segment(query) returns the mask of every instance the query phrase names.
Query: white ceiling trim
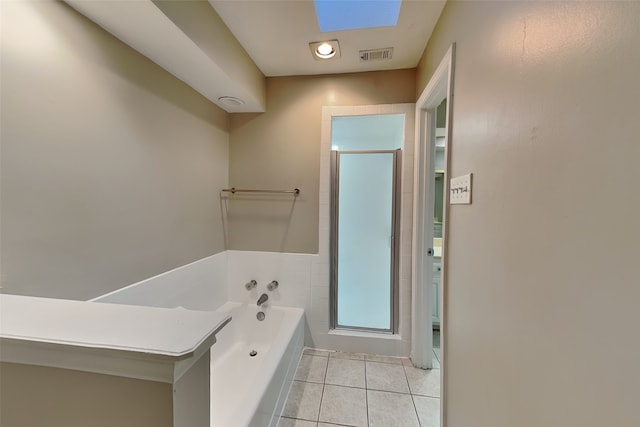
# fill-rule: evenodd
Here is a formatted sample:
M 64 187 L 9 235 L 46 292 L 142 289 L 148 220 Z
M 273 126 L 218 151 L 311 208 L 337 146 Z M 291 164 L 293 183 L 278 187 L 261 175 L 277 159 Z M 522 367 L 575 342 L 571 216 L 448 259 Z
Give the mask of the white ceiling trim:
M 170 19 L 151 0 L 145 0 L 126 2 L 65 0 L 68 4 L 112 34 L 190 86 L 218 106 L 228 112 L 265 112 L 264 84 L 257 90 L 234 80 L 232 72 L 227 73 L 224 65 L 205 53 Z M 231 96 L 244 100 L 244 105 L 232 106 L 222 103 L 217 99 L 224 96 Z

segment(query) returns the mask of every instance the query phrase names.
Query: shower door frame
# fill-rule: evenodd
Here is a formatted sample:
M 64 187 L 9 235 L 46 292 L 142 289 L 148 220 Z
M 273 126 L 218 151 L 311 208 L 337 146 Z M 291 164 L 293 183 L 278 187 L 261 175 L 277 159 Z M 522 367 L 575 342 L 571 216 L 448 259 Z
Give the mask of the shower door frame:
M 402 149 L 394 150 L 332 150 L 330 163 L 331 167 L 330 190 L 330 273 L 330 330 L 350 330 L 382 333 L 397 334 L 399 325 L 399 286 L 400 226 L 401 192 L 400 187 L 402 180 Z M 338 222 L 339 214 L 339 182 L 340 154 L 393 154 L 393 162 L 392 205 L 391 234 L 391 246 L 390 255 L 391 259 L 390 290 L 390 328 L 386 329 L 341 325 L 338 322 L 338 240 L 339 226 Z

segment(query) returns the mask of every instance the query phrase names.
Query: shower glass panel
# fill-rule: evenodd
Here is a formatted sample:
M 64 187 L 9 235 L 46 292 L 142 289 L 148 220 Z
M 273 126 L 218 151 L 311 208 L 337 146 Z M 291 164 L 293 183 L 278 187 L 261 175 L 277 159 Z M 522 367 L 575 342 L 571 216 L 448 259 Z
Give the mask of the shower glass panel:
M 382 114 L 378 115 L 348 116 L 332 117 L 331 140 L 332 150 L 393 150 L 402 148 L 405 130 L 404 125 L 404 114 Z
M 399 151 L 334 151 L 334 247 L 334 275 L 336 302 L 334 326 L 341 328 L 393 331 L 396 251 L 395 245 L 396 191 Z

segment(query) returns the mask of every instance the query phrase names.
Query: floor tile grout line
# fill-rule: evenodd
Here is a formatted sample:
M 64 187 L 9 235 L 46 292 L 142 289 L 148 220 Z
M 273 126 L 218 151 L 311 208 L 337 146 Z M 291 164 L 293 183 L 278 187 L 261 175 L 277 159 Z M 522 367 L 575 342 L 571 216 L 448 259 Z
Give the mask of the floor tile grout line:
M 318 422 L 310 419 L 304 418 L 293 418 L 289 416 L 280 416 L 280 420 L 279 421 L 284 418 L 284 419 L 299 420 L 311 422 L 316 422 L 316 423 Z
M 409 392 L 409 394 L 413 395 L 413 391 L 412 390 L 411 385 L 408 379 L 408 375 L 406 371 L 406 368 L 403 364 L 403 372 L 405 376 L 405 381 L 406 381 Z
M 414 395 L 411 389 L 411 387 L 406 370 L 406 368 L 403 364 L 403 371 L 405 375 L 405 380 L 406 380 L 414 410 L 418 423 L 419 426 L 422 426 L 422 424 L 415 402 Z
M 400 395 L 411 395 L 411 393 L 409 392 L 401 392 L 388 390 L 373 388 L 369 388 L 366 390 L 371 391 L 373 391 L 387 393 L 395 394 Z
M 369 427 L 370 422 L 369 418 L 368 401 L 368 392 L 367 371 L 367 365 L 366 360 L 363 360 L 364 368 L 364 372 L 365 392 L 365 405 L 366 411 L 367 427 Z
M 366 362 L 381 363 L 392 365 L 400 366 L 404 366 L 404 364 L 402 363 L 390 362 L 374 360 L 367 360 L 365 359 Z
M 352 359 L 336 357 L 330 357 L 330 359 L 352 360 L 357 361 L 361 361 L 377 363 L 389 364 L 390 365 L 403 366 L 403 364 L 401 363 L 382 361 L 375 360 L 361 359 Z
M 298 380 L 293 380 L 297 382 L 302 382 L 311 384 L 324 385 L 328 385 L 334 387 L 339 387 L 352 389 L 361 390 L 366 390 L 366 388 L 364 387 L 360 387 L 347 385 L 328 383 L 321 383 L 308 381 Z M 403 394 L 411 394 L 409 393 L 397 392 L 393 391 L 389 391 L 390 393 Z M 371 389 L 371 390 L 376 391 L 387 391 L 385 390 L 375 389 Z
M 326 380 L 328 372 L 328 366 L 329 360 L 327 357 L 327 361 L 326 363 L 324 376 L 323 380 L 323 384 L 326 384 Z
M 422 427 L 422 423 L 419 416 L 415 402 L 414 395 L 411 395 L 411 398 L 415 413 L 418 420 L 418 425 L 421 427 Z
M 412 393 L 412 396 L 426 397 L 428 398 L 437 399 L 441 399 L 441 397 L 439 396 L 435 396 L 423 394 L 417 394 Z
M 322 405 L 322 401 L 324 396 L 324 392 L 325 386 L 326 385 L 322 384 L 322 389 L 320 403 L 319 401 L 318 414 L 316 421 L 315 419 L 316 424 L 320 423 L 319 422 Z
M 310 356 L 323 357 L 331 359 L 338 359 L 351 360 L 366 361 L 379 363 L 383 363 L 397 365 L 404 365 L 401 359 L 404 359 L 404 357 L 394 356 L 386 356 L 388 357 L 400 359 L 400 363 L 387 361 L 377 360 L 371 360 L 367 359 L 364 353 L 362 358 L 358 358 L 340 357 L 332 355 L 340 351 L 334 351 L 324 350 L 329 352 L 328 355 L 316 354 L 305 354 Z M 355 355 L 360 353 L 349 353 Z M 342 353 L 348 353 L 347 351 Z
M 411 388 L 411 387 L 406 370 L 406 368 L 403 364 L 403 371 L 405 375 L 405 380 L 406 380 L 410 395 L 411 395 L 411 399 L 416 416 L 418 421 L 418 425 L 420 426 L 422 425 L 420 419 L 415 402 Z
M 337 358 L 330 358 L 329 361 L 334 360 L 336 364 L 347 362 L 356 364 L 364 368 L 365 364 L 364 360 L 347 359 Z M 330 385 L 344 387 L 360 389 L 366 389 L 366 370 L 364 379 L 365 383 L 363 386 L 355 385 L 349 385 L 342 383 L 337 383 L 333 382 L 329 383 L 327 379 L 325 379 L 325 384 Z M 328 367 L 327 370 L 327 374 L 326 378 L 328 378 Z M 353 366 L 348 369 L 355 368 Z
M 379 363 L 387 365 L 396 366 L 402 366 L 404 365 L 393 363 L 382 362 L 372 361 L 367 361 L 365 362 L 374 363 Z
M 318 409 L 318 416 L 316 422 L 316 426 L 320 421 L 320 417 L 325 388 L 326 386 L 326 379 L 328 368 L 328 357 L 327 360 L 327 364 L 325 367 L 325 371 L 323 380 L 322 385 L 322 390 L 321 397 Z
M 302 355 L 314 356 L 319 357 L 323 357 L 327 358 L 329 357 L 329 353 L 325 354 L 327 355 L 322 354 L 312 353 L 305 353 L 304 350 Z M 311 348 L 307 348 L 305 349 L 309 349 Z

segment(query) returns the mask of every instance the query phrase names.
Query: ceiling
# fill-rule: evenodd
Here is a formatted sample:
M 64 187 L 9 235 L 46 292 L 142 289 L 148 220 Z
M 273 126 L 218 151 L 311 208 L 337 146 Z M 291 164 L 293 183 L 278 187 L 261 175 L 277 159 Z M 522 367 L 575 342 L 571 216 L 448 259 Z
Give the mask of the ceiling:
M 417 65 L 443 8 L 446 0 L 402 0 L 397 26 L 329 32 L 322 33 L 317 22 L 313 0 L 153 0 L 101 1 L 65 0 L 68 4 L 115 36 L 171 73 L 227 112 L 264 112 L 266 105 L 265 76 L 315 75 L 412 68 Z M 326 61 L 315 61 L 311 54 L 309 42 L 339 39 L 341 57 Z M 359 50 L 393 48 L 392 59 L 361 62 Z M 224 103 L 224 97 L 233 97 L 242 100 L 242 104 Z M 360 2 L 363 0 L 334 0 Z
M 313 0 L 209 0 L 218 14 L 265 76 L 280 76 L 341 73 L 411 68 L 416 66 L 445 4 L 445 0 L 403 0 L 397 25 L 393 27 L 384 27 L 321 33 L 317 19 Z M 338 39 L 340 44 L 341 57 L 335 60 L 315 61 L 307 44 L 311 42 Z M 392 59 L 366 62 L 360 61 L 359 50 L 377 49 L 393 47 Z

